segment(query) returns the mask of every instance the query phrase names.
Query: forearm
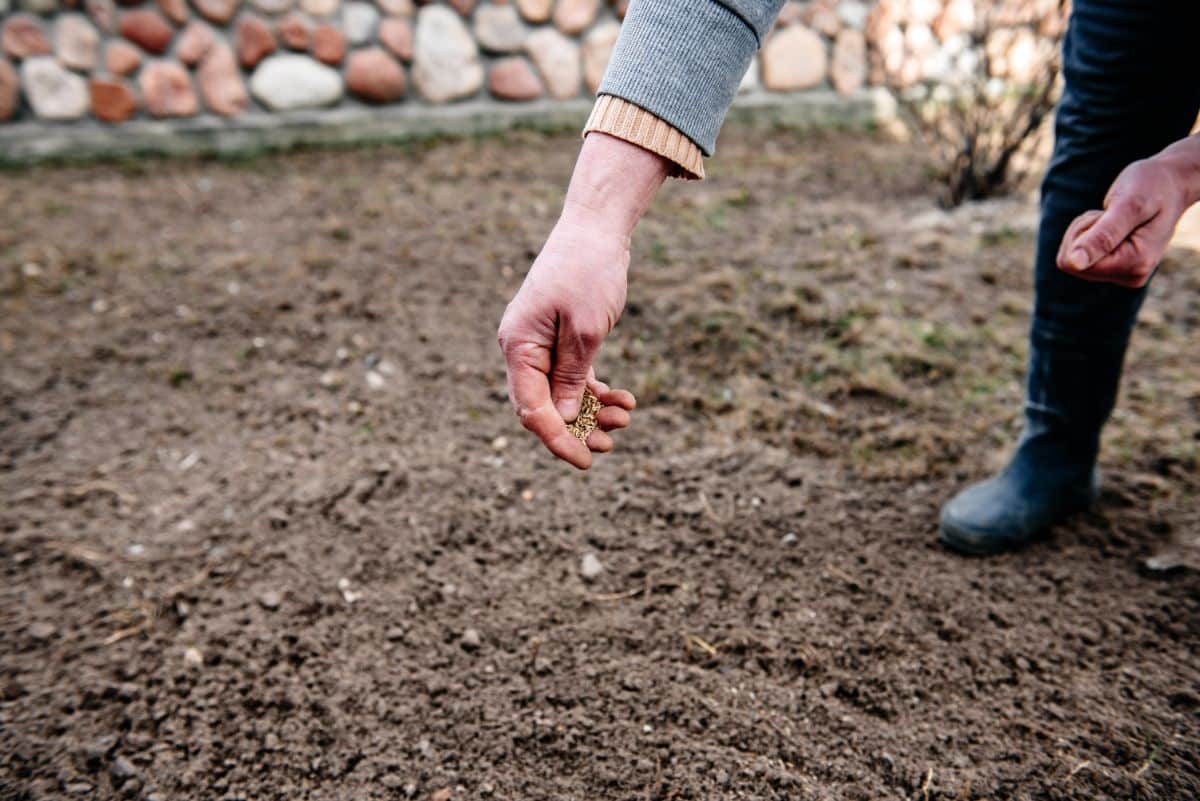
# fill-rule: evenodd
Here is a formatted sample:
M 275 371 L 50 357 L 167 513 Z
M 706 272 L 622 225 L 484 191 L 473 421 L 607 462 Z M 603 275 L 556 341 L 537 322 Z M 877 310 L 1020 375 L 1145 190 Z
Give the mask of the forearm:
M 581 149 L 565 199 L 562 217 L 564 222 L 601 226 L 624 237 L 629 236 L 669 173 L 670 163 L 665 159 L 647 150 L 604 133 L 596 132 L 587 136 Z
M 1170 167 L 1173 174 L 1177 176 L 1184 196 L 1185 207 L 1200 202 L 1200 133 L 1178 141 L 1161 151 L 1155 158 Z

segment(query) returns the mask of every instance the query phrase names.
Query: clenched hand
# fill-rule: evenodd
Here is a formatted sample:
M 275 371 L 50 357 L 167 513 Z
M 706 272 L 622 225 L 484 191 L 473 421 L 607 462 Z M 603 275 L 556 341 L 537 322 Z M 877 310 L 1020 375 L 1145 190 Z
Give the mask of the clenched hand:
M 1090 281 L 1112 283 L 1132 288 L 1142 287 L 1148 282 L 1161 258 L 1184 211 L 1198 199 L 1198 174 L 1200 170 L 1200 139 L 1193 137 L 1176 143 L 1156 156 L 1132 163 L 1119 174 L 1106 195 L 1103 210 L 1091 210 L 1077 217 L 1067 229 L 1057 255 L 1058 268 Z
M 497 338 L 506 361 L 509 396 L 522 425 L 536 435 L 553 454 L 579 468 L 588 469 L 594 452 L 608 452 L 614 444 L 606 432 L 627 426 L 636 401 L 629 391 L 611 388 L 596 379 L 593 365 L 602 343 L 618 321 L 625 303 L 631 231 L 666 174 L 666 164 L 660 157 L 615 138 L 593 132 L 586 140 L 559 220 L 501 321 Z M 585 385 L 590 388 L 604 406 L 596 416 L 601 430 L 591 432 L 585 445 L 568 432 L 566 425 L 577 417 Z

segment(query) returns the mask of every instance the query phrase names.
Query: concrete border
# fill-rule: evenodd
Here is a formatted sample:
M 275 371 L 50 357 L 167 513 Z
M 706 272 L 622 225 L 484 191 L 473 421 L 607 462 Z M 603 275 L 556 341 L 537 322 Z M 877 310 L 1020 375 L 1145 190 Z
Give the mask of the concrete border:
M 146 156 L 216 155 L 241 156 L 300 147 L 333 147 L 396 142 L 439 136 L 484 135 L 520 127 L 544 130 L 561 130 L 581 127 L 593 103 L 588 99 L 564 101 L 544 101 L 510 105 L 494 102 L 471 102 L 446 106 L 408 105 L 374 108 L 361 106 L 274 114 L 256 113 L 232 119 L 211 116 L 165 121 L 132 121 L 115 127 L 89 122 L 66 125 L 31 122 L 0 125 L 0 166 L 22 166 L 48 161 L 97 161 Z M 888 92 L 873 88 L 846 98 L 828 90 L 783 95 L 758 92 L 739 96 L 729 114 L 730 119 L 799 128 L 828 127 L 863 128 L 895 116 L 895 104 Z

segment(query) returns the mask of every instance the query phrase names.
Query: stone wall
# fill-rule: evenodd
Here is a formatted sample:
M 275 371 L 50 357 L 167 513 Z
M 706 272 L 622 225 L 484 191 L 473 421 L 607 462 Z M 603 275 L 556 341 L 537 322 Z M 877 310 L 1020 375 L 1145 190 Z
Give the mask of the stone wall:
M 0 123 L 33 122 L 65 126 L 117 126 L 141 119 L 176 120 L 197 117 L 215 121 L 302 110 L 386 106 L 434 107 L 467 101 L 501 104 L 563 102 L 588 97 L 598 85 L 616 37 L 627 0 L 448 0 L 421 5 L 409 0 L 0 0 Z M 887 58 L 919 61 L 914 74 L 938 67 L 969 25 L 970 0 L 812 0 L 788 3 L 742 85 L 747 93 L 801 93 L 812 89 L 852 96 L 865 85 L 885 82 L 885 71 L 871 68 L 867 39 L 890 48 Z

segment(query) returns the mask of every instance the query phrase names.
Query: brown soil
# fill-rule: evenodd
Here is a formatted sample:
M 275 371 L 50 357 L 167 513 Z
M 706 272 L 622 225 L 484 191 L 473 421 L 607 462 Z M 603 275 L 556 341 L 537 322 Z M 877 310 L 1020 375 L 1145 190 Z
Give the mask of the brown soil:
M 669 186 L 636 237 L 630 306 L 601 360 L 600 377 L 640 395 L 633 425 L 587 475 L 555 462 L 520 430 L 509 410 L 493 328 L 554 218 L 577 140 L 528 134 L 398 149 L 292 155 L 242 163 L 159 162 L 0 175 L 0 594 L 0 797 L 210 799 L 1192 799 L 1200 795 L 1200 574 L 1187 569 L 1156 575 L 1142 561 L 1198 526 L 1200 257 L 1180 249 L 1157 280 L 1132 355 L 1121 409 L 1106 438 L 1107 488 L 1098 507 L 1024 553 L 990 560 L 961 559 L 935 544 L 936 510 L 953 491 L 996 466 L 1018 430 L 1033 209 L 1028 199 L 942 214 L 932 210 L 923 160 L 908 147 L 862 137 L 808 136 L 730 129 L 705 184 Z M 580 560 L 591 553 L 605 569 L 585 581 Z

